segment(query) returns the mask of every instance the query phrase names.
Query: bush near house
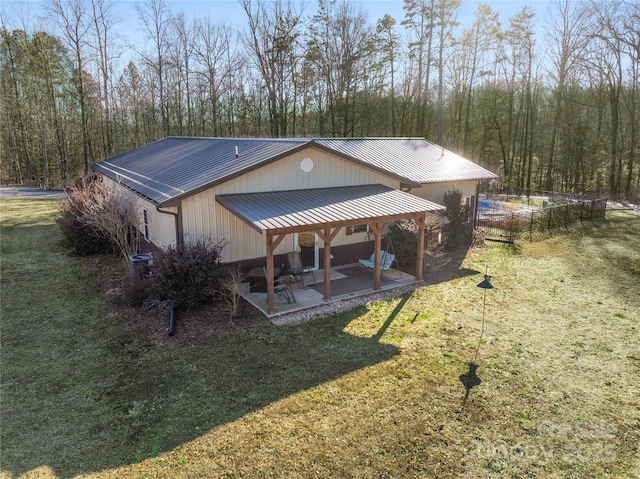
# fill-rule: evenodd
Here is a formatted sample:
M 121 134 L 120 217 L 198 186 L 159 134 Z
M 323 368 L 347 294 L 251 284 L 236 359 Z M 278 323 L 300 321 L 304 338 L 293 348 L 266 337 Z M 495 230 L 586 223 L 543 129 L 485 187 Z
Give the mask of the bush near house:
M 390 252 L 395 254 L 400 267 L 409 270 L 415 267 L 418 242 L 419 227 L 414 220 L 399 220 L 390 224 L 383 240 L 383 246 Z M 426 251 L 437 236 L 437 230 L 439 226 L 436 222 L 434 217 L 428 217 L 425 226 L 424 249 Z
M 445 248 L 452 249 L 462 245 L 470 245 L 472 237 L 472 224 L 469 220 L 469 206 L 462 203 L 462 192 L 456 189 L 452 189 L 443 195 L 443 204 L 446 208 L 443 214 L 448 221 L 443 227 L 445 239 Z
M 107 235 L 102 231 L 92 227 L 83 220 L 85 211 L 87 210 L 87 202 L 94 202 L 95 187 L 90 184 L 86 188 L 74 190 L 72 194 L 64 201 L 60 203 L 59 215 L 57 221 L 68 244 L 76 255 L 85 256 L 115 252 L 116 248 Z
M 170 246 L 161 252 L 154 254 L 153 273 L 151 279 L 153 295 L 160 300 L 173 300 L 176 307 L 186 309 L 193 308 L 213 300 L 221 294 L 223 278 L 229 273 L 221 263 L 221 251 L 225 244 L 221 242 L 213 246 L 201 241 L 193 244 L 184 244 L 176 246 Z

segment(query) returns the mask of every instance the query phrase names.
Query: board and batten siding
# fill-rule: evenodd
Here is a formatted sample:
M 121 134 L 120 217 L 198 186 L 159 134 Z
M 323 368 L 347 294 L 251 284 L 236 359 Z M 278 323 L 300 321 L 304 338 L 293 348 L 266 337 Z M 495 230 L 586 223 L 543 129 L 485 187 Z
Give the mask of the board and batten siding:
M 221 241 L 228 242 L 222 251 L 223 262 L 239 261 L 266 256 L 266 236 L 260 234 L 215 201 L 215 196 L 221 194 L 262 192 L 374 184 L 380 184 L 394 188 L 399 188 L 399 181 L 393 178 L 313 148 L 309 148 L 202 192 L 186 199 L 182 203 L 182 212 L 185 242 L 194 242 L 201 240 L 217 243 Z M 332 242 L 332 246 L 359 242 L 363 240 L 361 235 L 346 235 L 343 229 Z M 294 234 L 289 234 L 276 249 L 275 254 L 281 254 L 294 250 Z M 314 168 L 306 174 L 301 168 L 301 163 L 304 158 L 312 158 Z

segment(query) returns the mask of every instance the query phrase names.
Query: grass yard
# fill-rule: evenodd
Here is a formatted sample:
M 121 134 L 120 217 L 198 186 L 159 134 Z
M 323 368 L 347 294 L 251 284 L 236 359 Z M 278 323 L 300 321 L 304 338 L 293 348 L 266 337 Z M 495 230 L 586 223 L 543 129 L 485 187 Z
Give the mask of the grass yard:
M 397 298 L 373 302 L 348 312 L 293 326 L 271 328 L 266 320 L 245 319 L 246 325 L 188 342 L 155 341 L 140 333 L 102 294 L 86 261 L 68 256 L 55 221 L 57 204 L 50 201 L 2 200 L 1 207 L 1 434 L 0 477 L 35 477 L 42 478 L 345 477 L 353 478 L 462 477 L 639 478 L 640 468 L 640 215 L 608 212 L 606 220 L 589 223 L 550 239 L 513 248 L 491 245 L 467 253 L 458 278 L 433 284 Z M 475 358 L 482 327 L 484 290 L 476 288 L 488 264 L 496 288 L 487 292 L 483 339 Z M 140 318 L 140 322 L 166 330 L 166 318 Z

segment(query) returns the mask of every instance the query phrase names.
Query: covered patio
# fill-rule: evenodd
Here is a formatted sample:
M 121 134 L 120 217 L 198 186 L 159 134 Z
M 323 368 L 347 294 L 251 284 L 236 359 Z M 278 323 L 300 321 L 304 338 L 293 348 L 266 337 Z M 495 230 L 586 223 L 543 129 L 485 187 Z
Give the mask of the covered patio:
M 240 194 L 218 195 L 215 200 L 266 238 L 265 272 L 267 287 L 265 309 L 262 305 L 262 299 L 253 298 L 268 317 L 298 308 L 314 306 L 321 288 L 321 302 L 329 302 L 344 298 L 344 294 L 355 295 L 359 290 L 365 294 L 396 286 L 396 281 L 384 281 L 380 259 L 382 248 L 382 235 L 387 225 L 396 220 L 413 219 L 419 227 L 415 274 L 411 277 L 404 273 L 395 272 L 398 276 L 397 281 L 414 281 L 422 276 L 425 215 L 444 209 L 444 207 L 405 192 L 379 184 L 299 190 Z M 315 274 L 316 282 L 322 286 L 305 289 L 307 294 L 296 295 L 296 303 L 276 302 L 274 287 L 274 251 L 287 235 L 311 230 L 324 242 L 323 271 Z M 369 273 L 356 283 L 354 273 L 351 279 L 352 285 L 360 284 L 359 289 L 367 280 L 369 287 L 332 296 L 332 285 L 344 277 L 336 277 L 337 273 L 348 276 L 331 266 L 331 242 L 341 229 L 365 223 L 374 237 L 374 264 L 372 269 L 362 268 Z M 384 271 L 385 275 L 391 277 L 395 271 Z M 294 294 L 298 292 L 294 284 Z
M 276 325 L 279 317 L 307 309 L 314 308 L 333 302 L 367 296 L 377 292 L 372 288 L 373 280 L 373 271 L 358 264 L 349 264 L 335 267 L 330 271 L 331 282 L 330 287 L 332 295 L 329 301 L 324 300 L 324 270 L 315 271 L 313 276 L 309 273 L 305 273 L 304 287 L 301 283 L 290 284 L 291 291 L 295 297 L 295 301 L 287 302 L 284 296 L 275 295 L 275 313 L 269 313 L 267 304 L 268 296 L 266 292 L 251 291 L 249 282 L 242 283 L 240 291 L 242 297 L 258 309 Z M 383 272 L 379 291 L 393 290 L 422 283 L 422 278 L 417 280 L 415 276 L 393 269 Z

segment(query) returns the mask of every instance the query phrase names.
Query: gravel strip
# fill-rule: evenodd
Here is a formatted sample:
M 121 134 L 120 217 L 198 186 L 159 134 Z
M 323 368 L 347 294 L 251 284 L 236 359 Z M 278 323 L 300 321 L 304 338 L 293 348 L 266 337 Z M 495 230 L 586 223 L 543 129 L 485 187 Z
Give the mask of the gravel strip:
M 399 296 L 407 292 L 415 290 L 419 287 L 424 286 L 424 282 L 420 281 L 411 284 L 352 298 L 340 300 L 332 301 L 320 306 L 282 315 L 275 318 L 271 319 L 271 324 L 275 326 L 281 326 L 300 323 L 306 321 L 331 314 L 343 312 L 373 301 Z

